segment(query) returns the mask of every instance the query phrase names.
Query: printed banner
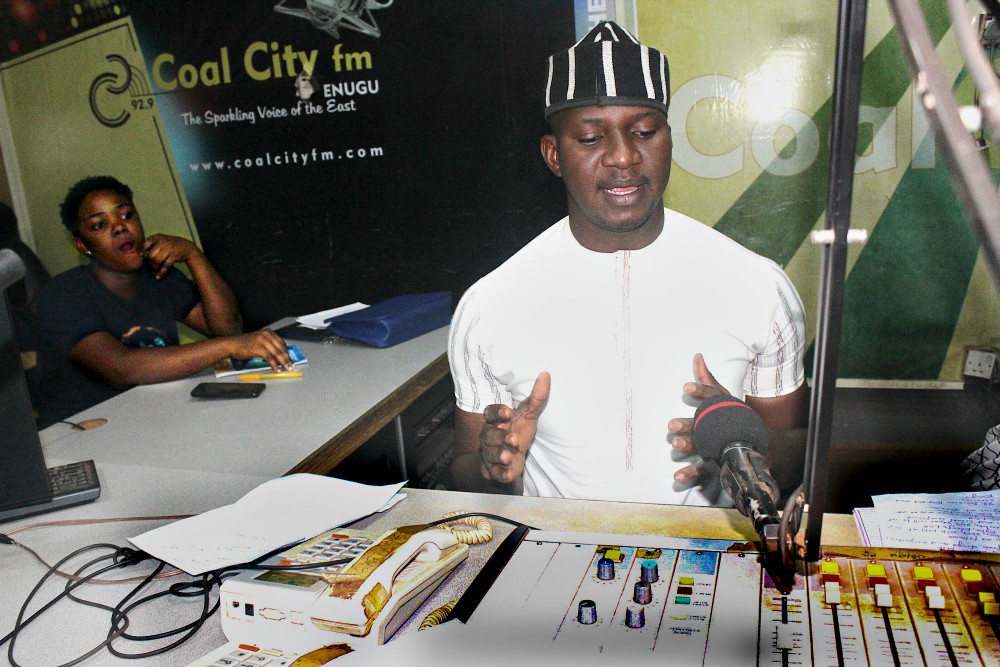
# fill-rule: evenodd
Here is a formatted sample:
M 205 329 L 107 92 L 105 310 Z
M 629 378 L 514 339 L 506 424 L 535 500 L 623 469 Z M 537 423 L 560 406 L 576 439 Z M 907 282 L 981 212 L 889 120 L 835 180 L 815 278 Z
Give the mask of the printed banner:
M 637 0 L 640 39 L 667 52 L 670 60 L 675 165 L 667 192 L 668 205 L 690 214 L 785 267 L 806 303 L 812 340 L 818 309 L 821 250 L 809 242 L 809 232 L 824 225 L 838 3 L 732 2 L 667 3 Z M 868 242 L 850 250 L 838 377 L 877 380 L 960 381 L 963 350 L 966 345 L 998 345 L 1000 300 L 979 255 L 977 243 L 956 197 L 954 184 L 918 104 L 886 6 L 869 3 L 851 227 L 868 230 Z M 975 102 L 949 29 L 949 17 L 941 2 L 921 3 L 944 67 L 954 78 L 960 104 Z M 983 139 L 984 153 L 995 162 L 998 152 Z
M 613 18 L 668 55 L 671 71 L 674 164 L 665 202 L 785 266 L 804 299 L 812 338 L 817 314 L 821 250 L 810 243 L 809 233 L 824 225 L 838 3 L 705 0 L 547 0 L 524 4 L 501 0 L 256 1 L 84 3 L 25 1 L 0 6 L 1 80 L 12 137 L 4 146 L 5 160 L 15 163 L 37 250 L 50 267 L 58 271 L 77 262 L 55 218 L 56 206 L 70 183 L 96 171 L 112 173 L 133 185 L 148 228 L 195 238 L 236 291 L 248 322 L 255 325 L 357 301 L 375 302 L 404 293 L 450 291 L 454 297 L 565 213 L 565 193 L 539 157 L 545 57 L 581 37 L 598 19 Z M 850 250 L 838 376 L 851 379 L 936 382 L 960 380 L 964 346 L 1000 345 L 1000 304 L 912 86 L 886 6 L 869 3 L 852 226 L 869 230 L 868 242 Z M 974 102 L 942 5 L 922 2 L 938 49 L 963 104 Z M 996 163 L 996 151 L 984 141 L 984 155 Z

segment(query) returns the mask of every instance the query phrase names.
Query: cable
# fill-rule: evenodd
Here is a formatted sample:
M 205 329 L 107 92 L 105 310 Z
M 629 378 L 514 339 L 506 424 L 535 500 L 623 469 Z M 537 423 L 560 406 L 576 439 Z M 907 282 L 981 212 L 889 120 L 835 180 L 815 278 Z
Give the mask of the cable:
M 11 538 L 6 534 L 0 533 L 0 543 L 8 544 L 19 548 L 27 552 L 47 569 L 52 570 L 53 574 L 71 581 L 81 579 L 75 575 L 54 568 L 41 556 L 33 549 Z M 129 583 L 140 580 L 144 577 L 132 577 L 120 579 L 88 579 L 87 583 L 93 584 L 106 585 Z M 176 568 L 159 574 L 158 578 L 165 578 L 179 575 L 183 571 Z
M 12 535 L 17 533 L 44 527 L 54 527 L 88 525 L 133 521 L 176 520 L 189 518 L 193 515 L 169 515 L 147 516 L 82 519 L 66 520 L 44 521 L 23 525 L 8 531 L 6 535 Z
M 452 519 L 440 525 L 450 531 L 455 537 L 458 542 L 468 545 L 482 544 L 490 541 L 493 536 L 492 524 L 484 517 L 477 515 L 470 515 L 462 510 L 445 514 L 441 519 Z M 468 516 L 472 521 L 454 518 L 459 516 Z M 466 525 L 468 529 L 459 528 Z
M 448 619 L 458 601 L 457 599 L 453 599 L 429 613 L 422 621 L 418 627 L 418 631 L 439 625 Z
M 100 543 L 80 548 L 70 553 L 50 568 L 36 584 L 23 603 L 18 613 L 14 629 L 0 640 L 0 646 L 9 642 L 7 654 L 12 667 L 20 667 L 13 656 L 18 636 L 23 630 L 59 601 L 70 596 L 72 592 L 92 578 L 111 570 L 137 563 L 149 556 L 130 549 L 123 549 L 114 544 Z M 43 605 L 29 616 L 25 618 L 28 607 L 43 585 L 55 572 L 58 567 L 84 553 L 99 549 L 108 549 L 113 552 L 92 560 L 73 573 L 77 580 L 67 582 L 65 589 L 58 595 Z M 70 667 L 95 654 L 110 643 L 108 639 L 77 658 L 58 667 Z M 111 565 L 106 566 L 85 577 L 78 577 L 79 573 L 100 562 L 109 559 L 113 561 Z
M 105 520 L 55 521 L 23 526 L 0 535 L 0 544 L 7 544 L 24 549 L 46 566 L 47 571 L 36 584 L 23 603 L 12 631 L 0 639 L 0 646 L 9 642 L 8 655 L 12 667 L 21 667 L 13 657 L 18 635 L 60 600 L 68 598 L 80 604 L 107 611 L 111 614 L 109 630 L 104 640 L 81 655 L 57 667 L 71 667 L 106 649 L 114 656 L 125 659 L 138 659 L 159 655 L 173 649 L 190 639 L 219 608 L 219 600 L 212 601 L 211 592 L 227 578 L 246 570 L 287 571 L 318 569 L 349 563 L 353 557 L 286 565 L 264 565 L 265 561 L 286 550 L 288 545 L 281 547 L 248 562 L 227 566 L 204 574 L 194 580 L 174 583 L 162 590 L 138 598 L 139 593 L 154 580 L 165 576 L 166 563 L 157 559 L 154 568 L 146 575 L 114 580 L 97 578 L 110 571 L 134 565 L 151 558 L 149 554 L 107 543 L 95 544 L 75 550 L 50 567 L 34 550 L 9 537 L 14 533 L 45 526 L 81 525 L 113 521 L 154 520 L 185 517 L 135 517 Z M 130 615 L 139 607 L 167 597 L 201 599 L 200 611 L 195 619 L 176 628 L 148 634 L 129 633 Z M 524 525 L 502 516 L 485 513 L 467 513 L 453 512 L 438 520 L 430 522 L 427 526 L 443 526 L 457 536 L 457 540 L 478 545 L 491 539 L 493 530 L 488 518 L 519 527 Z M 85 583 L 129 583 L 139 581 L 114 607 L 73 594 Z M 54 575 L 67 579 L 61 592 L 28 616 L 27 609 L 47 580 Z M 147 651 L 130 653 L 112 644 L 118 639 L 137 643 L 172 639 L 169 643 Z M 101 549 L 111 551 L 87 562 L 72 572 L 63 572 L 60 567 L 84 553 Z M 107 560 L 113 562 L 86 575 L 88 570 Z M 472 526 L 472 530 L 462 530 L 459 525 Z M 434 612 L 439 616 L 448 612 L 439 609 Z
M 119 517 L 112 518 L 45 521 L 22 525 L 0 534 L 0 543 L 16 546 L 26 551 L 47 569 L 52 569 L 51 565 L 33 549 L 13 539 L 11 535 L 39 528 L 52 527 L 80 526 L 131 521 L 170 521 L 188 518 L 192 515 L 163 515 L 157 516 Z M 91 579 L 87 583 L 106 585 L 128 583 L 142 579 L 142 577 L 120 579 Z M 176 576 L 182 573 L 182 570 L 176 568 L 162 573 L 158 578 L 166 578 Z M 71 579 L 73 575 L 55 569 L 55 574 L 66 579 Z

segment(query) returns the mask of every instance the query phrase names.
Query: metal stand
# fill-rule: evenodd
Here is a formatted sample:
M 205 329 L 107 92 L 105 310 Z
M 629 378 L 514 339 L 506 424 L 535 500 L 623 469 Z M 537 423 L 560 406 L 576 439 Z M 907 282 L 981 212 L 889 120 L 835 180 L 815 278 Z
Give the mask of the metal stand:
M 826 508 L 829 444 L 842 315 L 846 253 L 855 158 L 866 8 L 864 0 L 841 0 L 840 9 L 831 137 L 831 158 L 828 185 L 827 230 L 833 229 L 832 239 L 824 252 L 822 282 L 807 446 L 805 494 L 809 515 L 805 539 L 807 561 L 818 561 L 823 514 Z M 951 85 L 939 60 L 918 0 L 887 0 L 912 80 L 944 156 L 963 207 L 978 238 L 995 284 L 1000 288 L 1000 197 L 997 186 L 968 128 L 963 124 Z M 969 70 L 983 74 L 978 44 L 970 44 L 964 2 L 948 0 L 950 12 Z M 990 67 L 990 75 L 973 77 L 985 101 L 1000 99 L 1000 88 Z M 982 110 L 988 122 L 996 126 L 1000 121 L 997 110 L 990 105 Z
M 818 310 L 809 424 L 807 439 L 804 486 L 808 512 L 805 536 L 806 561 L 819 560 L 822 517 L 827 505 L 827 477 L 833 409 L 841 331 L 844 288 L 856 152 L 862 65 L 867 6 L 867 0 L 841 0 L 839 9 L 831 134 L 831 146 L 827 193 L 826 228 L 832 238 L 824 245 L 821 272 L 821 289 Z

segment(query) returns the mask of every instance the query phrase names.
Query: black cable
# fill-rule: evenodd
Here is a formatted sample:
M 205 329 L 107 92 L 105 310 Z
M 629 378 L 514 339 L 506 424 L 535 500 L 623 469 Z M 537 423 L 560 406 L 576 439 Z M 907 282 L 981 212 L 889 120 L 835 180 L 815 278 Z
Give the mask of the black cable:
M 169 595 L 176 597 L 203 597 L 202 613 L 194 621 L 174 629 L 149 635 L 135 635 L 126 633 L 123 626 L 119 633 L 122 639 L 133 641 L 150 641 L 168 638 L 183 633 L 187 633 L 168 645 L 142 653 L 126 653 L 109 644 L 108 649 L 115 656 L 128 659 L 144 658 L 161 654 L 178 646 L 194 635 L 219 607 L 220 601 L 211 604 L 210 592 L 217 586 L 221 586 L 223 579 L 245 570 L 286 571 L 318 569 L 349 563 L 352 558 L 342 558 L 288 565 L 264 565 L 265 560 L 289 548 L 285 546 L 245 563 L 228 566 L 204 574 L 197 580 L 172 584 L 169 588 L 137 600 L 128 606 L 124 606 L 125 600 L 115 609 L 112 619 L 112 633 L 124 622 L 127 627 L 129 613 L 138 607 Z M 518 526 L 523 524 L 498 515 L 469 512 L 429 522 L 427 526 L 435 526 L 474 517 L 483 517 Z
M 83 567 L 89 567 L 104 560 L 114 560 L 121 549 L 116 545 L 103 543 L 86 546 L 72 552 L 50 568 L 36 584 L 23 603 L 18 613 L 14 629 L 0 640 L 0 646 L 9 642 L 7 654 L 12 667 L 20 667 L 13 656 L 18 636 L 23 630 L 59 601 L 69 596 L 72 591 L 86 583 L 91 579 L 123 566 L 117 561 L 73 582 L 69 582 L 64 591 L 43 605 L 25 620 L 25 615 L 28 607 L 49 577 L 53 575 L 58 568 L 70 560 L 88 551 L 99 549 L 112 549 L 112 553 L 89 562 Z M 86 659 L 104 647 L 107 642 L 103 642 L 79 657 L 58 667 L 70 667 Z
M 139 659 L 163 654 L 181 645 L 193 636 L 214 613 L 218 607 L 218 602 L 211 604 L 210 592 L 213 586 L 204 587 L 202 610 L 198 617 L 193 621 L 182 626 L 164 632 L 147 635 L 130 635 L 124 632 L 124 627 L 121 633 L 122 638 L 137 642 L 144 641 L 153 641 L 181 635 L 174 641 L 158 648 L 139 653 L 126 653 L 109 644 L 108 649 L 111 654 L 123 659 Z M 112 622 L 112 632 L 122 621 L 127 628 L 128 620 L 128 613 L 139 606 L 168 595 L 174 595 L 173 590 L 176 584 L 167 589 L 137 600 L 130 605 L 124 606 L 125 599 L 116 607 Z M 212 577 L 210 573 L 201 578 Z
M 429 522 L 427 526 L 437 526 L 447 523 L 451 523 L 468 518 L 481 517 L 496 520 L 509 525 L 517 527 L 524 526 L 530 530 L 536 530 L 536 528 L 502 516 L 488 513 L 474 512 L 469 512 L 447 517 Z

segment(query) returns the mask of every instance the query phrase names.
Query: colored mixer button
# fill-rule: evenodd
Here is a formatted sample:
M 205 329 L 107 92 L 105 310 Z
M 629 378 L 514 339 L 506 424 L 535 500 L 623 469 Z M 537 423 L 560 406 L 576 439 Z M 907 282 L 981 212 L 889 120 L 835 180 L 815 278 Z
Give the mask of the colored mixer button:
M 887 584 L 888 582 L 887 574 L 884 565 L 877 563 L 870 563 L 866 565 L 866 574 L 869 580 L 869 585 L 873 588 L 880 584 Z
M 641 563 L 640 580 L 649 583 L 654 583 L 659 580 L 658 571 L 658 566 L 656 560 L 647 559 Z
M 968 592 L 974 595 L 986 589 L 986 585 L 983 579 L 982 572 L 974 568 L 965 568 L 960 571 L 961 579 L 966 586 Z
M 693 592 L 693 586 L 677 586 L 677 594 L 682 595 L 691 595 Z
M 834 561 L 824 561 L 820 563 L 819 568 L 820 573 L 824 581 L 829 581 L 838 580 L 840 575 L 840 567 L 838 563 Z
M 598 579 L 607 581 L 615 578 L 615 567 L 614 562 L 611 558 L 603 557 L 597 561 L 597 575 Z
M 682 605 L 691 605 L 691 597 L 684 595 L 677 595 L 674 600 L 675 604 Z
M 637 581 L 634 586 L 633 601 L 642 605 L 649 604 L 652 600 L 652 590 L 650 582 Z
M 982 591 L 977 594 L 980 612 L 984 616 L 996 616 L 1000 615 L 1000 603 L 997 602 L 996 595 L 994 592 Z
M 693 586 L 695 582 L 693 577 L 689 576 L 682 576 L 678 578 L 678 584 L 682 586 Z
M 582 624 L 587 625 L 596 623 L 597 618 L 596 609 L 596 603 L 592 600 L 586 599 L 580 601 L 578 607 L 578 622 Z
M 915 566 L 913 569 L 913 577 L 915 580 L 919 589 L 923 590 L 928 586 L 934 585 L 935 581 L 933 570 L 927 566 Z
M 626 609 L 625 625 L 630 628 L 636 629 L 644 627 L 645 623 L 645 616 L 643 606 L 634 607 L 630 605 Z

